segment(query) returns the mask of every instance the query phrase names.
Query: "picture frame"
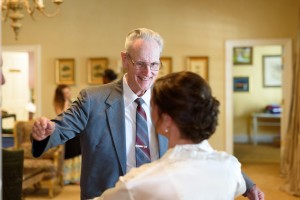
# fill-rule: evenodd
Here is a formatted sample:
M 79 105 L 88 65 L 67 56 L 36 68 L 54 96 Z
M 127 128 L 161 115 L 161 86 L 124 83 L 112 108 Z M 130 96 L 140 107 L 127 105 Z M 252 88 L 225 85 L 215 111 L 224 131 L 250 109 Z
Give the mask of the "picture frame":
M 233 50 L 233 64 L 236 65 L 250 65 L 252 64 L 253 56 L 253 51 L 252 47 L 234 47 Z
M 264 55 L 263 58 L 263 86 L 266 87 L 281 87 L 282 83 L 282 67 L 283 69 L 282 56 L 280 55 Z
M 191 56 L 187 58 L 187 70 L 191 71 L 198 74 L 207 81 L 208 81 L 208 76 L 209 58 L 206 56 Z
M 108 68 L 108 58 L 104 57 L 99 57 L 95 58 L 89 58 L 87 62 L 88 70 L 88 83 L 91 84 L 103 84 L 103 80 L 104 70 Z
M 168 74 L 172 72 L 172 58 L 170 57 L 161 57 L 160 60 L 162 64 L 162 66 L 159 71 L 158 78 Z
M 236 92 L 249 92 L 249 77 L 234 77 L 233 80 L 233 91 Z
M 58 84 L 62 84 L 71 85 L 75 84 L 75 59 L 71 58 L 58 58 L 55 63 L 56 67 L 56 83 Z

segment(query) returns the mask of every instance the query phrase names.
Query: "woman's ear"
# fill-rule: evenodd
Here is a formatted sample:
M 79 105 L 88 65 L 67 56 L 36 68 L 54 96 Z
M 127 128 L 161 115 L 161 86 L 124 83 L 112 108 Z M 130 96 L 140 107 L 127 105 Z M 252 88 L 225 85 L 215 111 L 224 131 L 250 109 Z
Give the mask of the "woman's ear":
M 168 114 L 164 113 L 162 115 L 162 119 L 164 126 L 169 127 L 170 127 L 171 123 L 172 123 L 172 119 Z

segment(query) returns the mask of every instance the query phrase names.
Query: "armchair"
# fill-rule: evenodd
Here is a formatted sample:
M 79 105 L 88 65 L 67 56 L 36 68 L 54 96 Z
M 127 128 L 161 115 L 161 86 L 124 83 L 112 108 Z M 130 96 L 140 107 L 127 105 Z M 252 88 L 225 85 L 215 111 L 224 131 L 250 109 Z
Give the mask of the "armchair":
M 49 189 L 48 194 L 52 198 L 54 195 L 54 189 L 58 186 L 63 187 L 63 172 L 64 150 L 64 146 L 61 145 L 57 147 L 50 149 L 46 152 L 39 158 L 34 158 L 31 153 L 31 146 L 32 146 L 30 137 L 31 131 L 34 121 L 30 120 L 31 121 L 17 121 L 14 126 L 14 145 L 15 149 L 24 149 L 24 170 L 35 170 L 40 169 L 45 172 L 43 177 L 41 186 L 45 186 Z

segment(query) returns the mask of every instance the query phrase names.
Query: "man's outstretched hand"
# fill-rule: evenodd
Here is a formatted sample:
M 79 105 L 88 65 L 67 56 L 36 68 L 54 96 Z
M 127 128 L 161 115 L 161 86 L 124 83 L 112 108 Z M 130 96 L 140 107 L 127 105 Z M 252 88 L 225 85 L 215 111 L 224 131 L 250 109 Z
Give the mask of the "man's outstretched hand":
M 33 139 L 37 140 L 38 141 L 44 140 L 46 138 L 50 135 L 51 135 L 55 128 L 55 123 L 52 122 L 48 119 L 44 117 L 42 117 L 37 119 L 36 119 L 33 126 L 32 131 L 32 135 Z
M 264 194 L 258 187 L 257 188 L 255 184 L 245 195 L 249 200 L 262 200 L 266 199 L 264 198 Z

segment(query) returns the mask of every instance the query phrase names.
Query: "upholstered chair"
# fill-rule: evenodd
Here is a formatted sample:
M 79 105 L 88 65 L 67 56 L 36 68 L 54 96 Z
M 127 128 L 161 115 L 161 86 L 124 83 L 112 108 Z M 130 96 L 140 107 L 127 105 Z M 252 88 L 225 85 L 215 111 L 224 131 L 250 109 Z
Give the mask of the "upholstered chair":
M 34 121 L 30 120 L 31 121 L 17 121 L 14 126 L 14 145 L 15 149 L 24 149 L 24 170 L 33 170 L 40 169 L 44 171 L 44 176 L 41 185 L 42 187 L 45 186 L 49 189 L 48 193 L 50 197 L 54 197 L 54 191 L 58 185 L 60 190 L 63 186 L 63 172 L 64 150 L 64 146 L 61 145 L 57 147 L 50 149 L 46 152 L 39 158 L 34 158 L 31 153 L 31 139 L 30 137 L 31 131 Z

